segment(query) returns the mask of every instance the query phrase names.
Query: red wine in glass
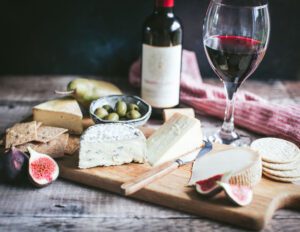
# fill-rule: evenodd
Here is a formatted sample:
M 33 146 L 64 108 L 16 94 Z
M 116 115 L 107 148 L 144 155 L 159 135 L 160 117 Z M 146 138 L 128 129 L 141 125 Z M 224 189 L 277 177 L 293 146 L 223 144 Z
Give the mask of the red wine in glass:
M 249 1 L 233 0 L 211 0 L 205 18 L 203 28 L 203 42 L 206 54 L 211 67 L 217 75 L 223 81 L 226 97 L 226 104 L 224 120 L 221 129 L 213 135 L 208 135 L 208 139 L 215 142 L 240 146 L 250 143 L 238 135 L 234 127 L 234 108 L 235 94 L 241 85 L 255 70 L 263 59 L 269 41 L 270 23 L 267 0 L 253 0 Z
M 236 87 L 237 89 L 243 82 L 257 67 L 260 62 L 264 56 L 265 52 L 265 48 L 260 41 L 254 39 L 241 36 L 215 35 L 217 36 L 211 36 L 204 40 L 204 44 L 206 52 L 212 67 L 219 77 L 225 82 L 229 82 L 237 84 Z

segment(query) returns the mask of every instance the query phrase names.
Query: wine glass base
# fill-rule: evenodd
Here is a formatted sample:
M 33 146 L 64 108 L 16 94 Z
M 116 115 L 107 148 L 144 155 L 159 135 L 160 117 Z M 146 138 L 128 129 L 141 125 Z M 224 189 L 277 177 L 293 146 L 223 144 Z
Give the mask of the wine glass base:
M 233 131 L 234 132 L 227 133 L 221 130 L 218 131 L 218 132 L 210 136 L 208 136 L 208 140 L 211 142 L 229 145 L 236 147 L 247 146 L 249 146 L 251 142 L 251 139 L 248 137 L 244 136 L 240 136 L 237 132 Z

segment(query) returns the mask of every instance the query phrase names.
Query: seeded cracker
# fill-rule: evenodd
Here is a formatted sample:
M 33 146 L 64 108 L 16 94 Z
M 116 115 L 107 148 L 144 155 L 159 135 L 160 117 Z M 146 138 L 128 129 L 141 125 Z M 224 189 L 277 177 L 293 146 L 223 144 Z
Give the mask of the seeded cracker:
M 37 122 L 37 130 L 42 124 L 42 122 Z
M 35 121 L 31 121 L 33 122 L 19 123 L 15 124 L 14 126 L 6 130 L 6 140 L 5 148 L 7 149 L 13 146 L 15 146 L 23 144 L 28 142 L 33 141 L 37 139 L 37 122 Z
M 297 160 L 290 163 L 283 164 L 279 164 L 266 162 L 262 162 L 263 166 L 264 167 L 272 170 L 283 171 L 293 170 L 297 168 L 298 167 L 300 167 L 300 159 Z
M 37 140 L 35 141 L 46 143 L 52 140 L 62 134 L 68 131 L 67 129 L 56 127 L 44 126 L 40 126 L 37 130 Z
M 32 142 L 15 147 L 24 152 L 27 152 L 27 147 L 29 146 L 36 151 L 42 153 L 46 154 L 52 157 L 52 158 L 56 158 L 64 156 L 64 151 L 67 145 L 69 135 L 67 134 L 63 134 L 56 137 L 56 138 L 46 143 Z
M 274 138 L 263 138 L 253 141 L 250 148 L 256 151 L 261 155 L 263 162 L 278 163 L 282 164 L 285 163 L 290 163 L 300 158 L 300 151 L 298 147 L 294 144 L 288 141 L 282 139 Z
M 284 171 L 273 170 L 263 167 L 263 172 L 267 173 L 268 174 L 279 177 L 288 178 L 300 178 L 300 166 L 295 169 L 286 171 Z
M 300 181 L 300 178 L 292 178 L 284 177 L 286 178 L 274 176 L 269 174 L 265 172 L 263 174 L 269 178 L 277 181 L 286 182 L 295 182 Z
M 64 152 L 66 153 L 64 154 L 73 155 L 79 148 L 80 144 L 80 140 L 79 136 L 71 135 L 70 134 L 67 145 Z

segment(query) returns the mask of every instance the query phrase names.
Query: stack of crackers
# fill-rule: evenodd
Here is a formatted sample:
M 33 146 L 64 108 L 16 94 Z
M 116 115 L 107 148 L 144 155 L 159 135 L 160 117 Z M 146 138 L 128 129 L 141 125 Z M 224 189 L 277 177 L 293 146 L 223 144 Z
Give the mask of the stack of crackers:
M 263 170 L 263 174 L 267 177 L 273 180 L 284 182 L 296 182 L 300 181 L 300 149 L 294 144 L 288 141 L 282 139 L 274 138 L 263 138 L 255 141 L 251 144 L 251 148 L 259 152 L 262 158 Z
M 27 148 L 30 147 L 36 151 L 42 153 L 46 154 L 54 158 L 62 157 L 64 154 L 68 154 L 73 155 L 79 148 L 79 137 L 72 135 L 67 134 L 68 129 L 56 127 L 42 125 L 42 123 L 34 121 L 30 122 L 18 123 L 11 127 L 6 130 L 5 143 L 5 149 L 10 149 L 8 148 L 15 147 L 23 152 L 27 152 Z

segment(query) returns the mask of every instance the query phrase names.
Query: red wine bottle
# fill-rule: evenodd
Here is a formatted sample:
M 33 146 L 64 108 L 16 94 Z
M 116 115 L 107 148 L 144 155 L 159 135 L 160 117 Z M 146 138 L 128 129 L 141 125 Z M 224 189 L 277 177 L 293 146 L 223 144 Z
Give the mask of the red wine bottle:
M 157 115 L 160 114 L 162 109 L 175 107 L 179 104 L 180 84 L 181 63 L 182 51 L 182 28 L 178 18 L 173 14 L 174 0 L 155 0 L 155 5 L 153 13 L 145 20 L 143 28 L 142 68 L 142 83 L 141 92 L 142 98 L 150 104 L 153 108 L 153 113 Z

